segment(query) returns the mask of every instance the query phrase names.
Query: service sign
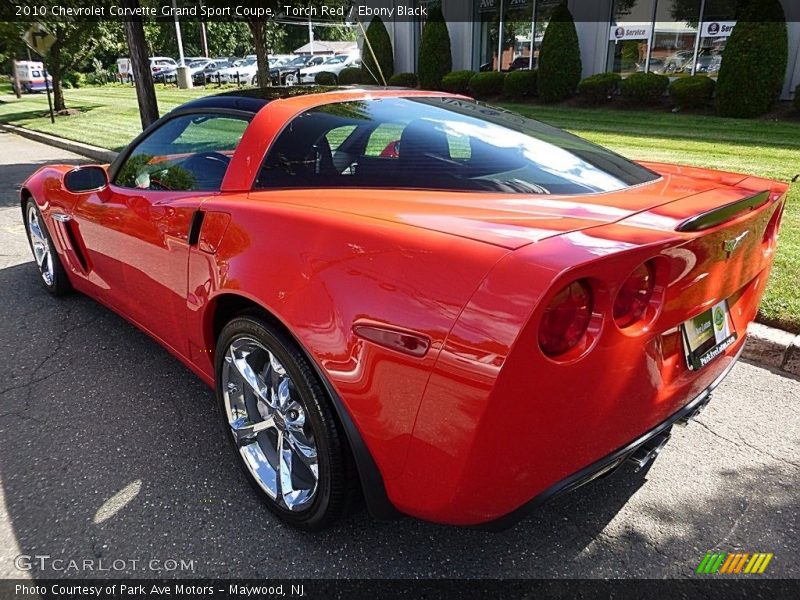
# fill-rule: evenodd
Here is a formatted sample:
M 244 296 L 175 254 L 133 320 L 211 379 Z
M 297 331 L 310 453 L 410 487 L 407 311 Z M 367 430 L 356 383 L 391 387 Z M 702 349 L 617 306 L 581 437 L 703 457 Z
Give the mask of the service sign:
M 701 37 L 729 37 L 731 34 L 736 24 L 736 21 L 714 21 L 703 23 L 701 33 Z
M 645 39 L 646 40 L 650 39 L 652 31 L 652 23 L 622 23 L 622 24 L 611 25 L 609 39 L 612 41 L 619 41 Z

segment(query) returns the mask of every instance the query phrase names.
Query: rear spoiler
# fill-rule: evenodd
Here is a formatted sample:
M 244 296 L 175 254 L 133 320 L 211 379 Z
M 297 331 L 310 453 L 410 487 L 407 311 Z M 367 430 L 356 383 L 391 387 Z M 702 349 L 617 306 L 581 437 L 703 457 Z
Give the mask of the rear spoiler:
M 762 206 L 768 202 L 770 195 L 770 190 L 764 190 L 750 197 L 721 206 L 692 217 L 680 223 L 675 229 L 680 232 L 693 232 L 700 231 L 714 227 L 732 219 L 741 213 L 752 211 Z

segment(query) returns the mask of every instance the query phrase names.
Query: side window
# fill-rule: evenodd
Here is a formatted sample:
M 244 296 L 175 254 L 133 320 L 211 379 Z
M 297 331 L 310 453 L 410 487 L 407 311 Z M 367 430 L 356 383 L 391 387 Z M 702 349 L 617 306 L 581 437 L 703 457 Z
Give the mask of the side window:
M 246 118 L 217 114 L 191 114 L 170 119 L 139 143 L 119 170 L 114 183 L 122 187 L 152 190 L 185 191 L 189 190 L 208 191 L 219 191 L 232 156 L 250 121 Z

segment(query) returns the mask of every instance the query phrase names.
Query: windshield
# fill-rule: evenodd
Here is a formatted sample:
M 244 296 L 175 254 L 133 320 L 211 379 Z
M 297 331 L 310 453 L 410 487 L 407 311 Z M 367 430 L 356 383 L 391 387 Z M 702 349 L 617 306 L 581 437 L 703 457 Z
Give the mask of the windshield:
M 259 187 L 362 187 L 481 191 L 529 194 L 579 194 L 615 191 L 658 179 L 657 174 L 610 151 L 561 130 L 498 108 L 467 100 L 452 98 L 381 98 L 319 106 L 296 117 L 273 144 L 258 179 Z
M 291 60 L 284 65 L 287 66 L 301 66 L 305 64 L 306 64 L 307 59 L 304 57 L 296 57 Z
M 346 57 L 342 56 L 337 56 L 326 60 L 324 64 L 336 64 L 344 62 Z

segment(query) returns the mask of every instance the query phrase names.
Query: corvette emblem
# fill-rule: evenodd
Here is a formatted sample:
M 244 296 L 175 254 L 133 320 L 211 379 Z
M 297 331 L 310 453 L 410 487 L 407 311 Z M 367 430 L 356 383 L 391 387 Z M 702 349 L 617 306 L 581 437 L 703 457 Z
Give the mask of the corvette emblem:
M 741 244 L 750 232 L 749 230 L 743 232 L 735 238 L 723 241 L 723 249 L 726 253 L 726 258 L 730 258 L 733 253 Z

